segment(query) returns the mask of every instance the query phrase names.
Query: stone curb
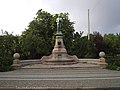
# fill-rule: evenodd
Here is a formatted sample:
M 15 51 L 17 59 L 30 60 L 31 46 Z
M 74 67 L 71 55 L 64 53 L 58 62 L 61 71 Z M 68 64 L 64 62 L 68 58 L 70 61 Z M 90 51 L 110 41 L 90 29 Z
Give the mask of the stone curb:
M 0 90 L 120 90 L 120 87 L 116 87 L 108 88 L 97 88 L 91 87 L 77 88 L 55 88 L 57 87 L 50 88 L 36 87 L 30 88 L 26 87 L 28 88 L 23 87 L 25 88 L 16 88 L 8 87 L 4 88 L 0 87 Z

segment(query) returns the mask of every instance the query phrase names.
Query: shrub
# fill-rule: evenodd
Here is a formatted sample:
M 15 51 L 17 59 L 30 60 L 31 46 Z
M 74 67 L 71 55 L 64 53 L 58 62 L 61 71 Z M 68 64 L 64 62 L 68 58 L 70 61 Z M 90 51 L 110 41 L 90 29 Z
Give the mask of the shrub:
M 120 70 L 120 56 L 117 56 L 113 57 L 107 57 L 107 61 L 108 65 L 107 68 L 111 70 Z
M 5 57 L 0 57 L 0 72 L 10 71 L 14 69 L 11 67 L 13 61 L 12 57 L 7 56 Z
M 15 69 L 10 66 L 0 66 L 0 72 L 2 72 L 11 71 Z

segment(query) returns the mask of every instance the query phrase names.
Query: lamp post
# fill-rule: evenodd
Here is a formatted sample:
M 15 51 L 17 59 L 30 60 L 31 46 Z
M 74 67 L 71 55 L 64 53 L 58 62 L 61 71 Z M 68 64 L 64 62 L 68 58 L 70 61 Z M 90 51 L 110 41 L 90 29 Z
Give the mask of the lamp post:
M 88 10 L 88 40 L 90 40 L 90 20 L 89 9 Z

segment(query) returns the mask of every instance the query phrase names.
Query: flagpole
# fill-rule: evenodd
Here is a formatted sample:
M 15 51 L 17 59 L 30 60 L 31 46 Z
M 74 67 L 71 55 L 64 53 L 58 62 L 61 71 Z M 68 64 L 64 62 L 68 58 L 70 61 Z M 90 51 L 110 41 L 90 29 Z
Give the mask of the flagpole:
M 88 10 L 88 40 L 90 40 L 90 20 L 89 9 Z

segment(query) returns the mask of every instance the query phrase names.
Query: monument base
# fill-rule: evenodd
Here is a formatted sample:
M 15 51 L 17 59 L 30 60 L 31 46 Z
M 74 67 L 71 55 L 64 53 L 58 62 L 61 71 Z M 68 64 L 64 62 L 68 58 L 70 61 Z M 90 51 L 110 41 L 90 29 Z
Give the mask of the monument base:
M 13 64 L 11 66 L 15 69 L 19 69 L 21 67 L 21 63 L 20 63 L 19 59 L 15 59 L 14 61 L 13 59 Z
M 57 65 L 63 65 L 74 64 L 78 63 L 78 58 L 74 55 L 72 56 L 68 55 L 68 56 L 63 58 L 61 55 L 61 57 L 57 56 L 59 57 L 57 58 L 52 57 L 55 55 L 53 54 L 49 55 L 51 56 L 43 56 L 41 59 L 42 64 L 46 64 Z
M 41 62 L 44 64 L 48 64 L 61 65 L 73 64 L 78 63 L 78 59 L 77 56 L 73 55 L 73 56 L 67 54 L 67 52 L 65 48 L 64 47 L 60 48 L 59 47 L 55 47 L 53 50 L 51 55 L 49 56 L 44 56 L 41 58 Z
M 63 36 L 61 32 L 59 33 L 57 33 L 56 36 L 56 40 L 54 48 L 51 55 L 49 56 L 44 56 L 41 58 L 41 62 L 44 64 L 54 64 L 58 65 L 73 64 L 78 63 L 78 59 L 77 56 L 73 55 L 74 56 L 71 56 L 67 54 L 67 50 L 65 48 L 63 41 Z

